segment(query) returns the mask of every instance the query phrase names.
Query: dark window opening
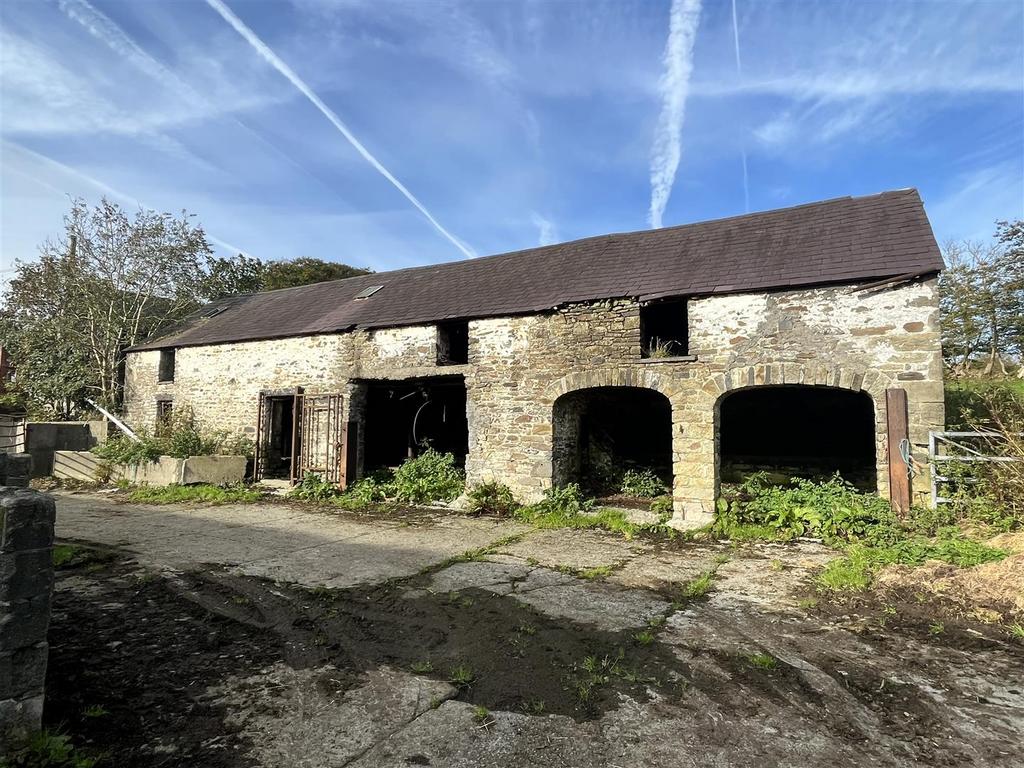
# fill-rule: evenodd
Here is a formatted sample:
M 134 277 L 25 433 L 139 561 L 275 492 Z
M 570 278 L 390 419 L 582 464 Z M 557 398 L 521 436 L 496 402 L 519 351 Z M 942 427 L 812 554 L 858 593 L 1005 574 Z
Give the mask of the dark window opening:
M 449 365 L 464 364 L 468 362 L 469 344 L 468 321 L 456 321 L 437 324 L 437 365 Z
M 296 399 L 294 395 L 270 396 L 266 397 L 263 430 L 263 474 L 265 478 L 282 479 L 291 478 L 293 455 L 293 443 L 295 439 L 296 427 L 295 419 Z
M 164 349 L 160 350 L 159 366 L 158 371 L 158 382 L 173 382 L 175 375 L 175 349 Z
M 601 387 L 574 391 L 562 396 L 555 402 L 553 414 L 553 483 L 558 487 L 577 482 L 587 493 L 597 495 L 613 495 L 619 492 L 623 473 L 627 470 L 652 470 L 668 488 L 672 487 L 671 407 L 667 397 L 653 390 L 629 387 Z
M 166 434 L 170 431 L 173 414 L 173 401 L 169 399 L 161 399 L 156 401 L 156 420 L 155 431 L 158 436 L 162 436 Z
M 430 448 L 442 453 L 452 453 L 460 465 L 464 465 L 468 449 L 468 430 L 465 383 L 461 375 L 392 381 L 366 381 L 364 473 L 369 473 L 379 468 L 394 467 Z
M 689 355 L 687 303 L 685 299 L 672 300 L 653 302 L 642 306 L 640 310 L 641 354 L 642 358 L 665 358 Z
M 766 472 L 770 481 L 783 484 L 795 477 L 817 480 L 826 479 L 836 473 L 863 491 L 876 491 L 875 423 L 873 403 L 866 393 L 834 388 L 795 385 L 755 387 L 730 393 L 721 401 L 719 417 L 720 480 L 724 483 L 740 483 L 755 472 Z

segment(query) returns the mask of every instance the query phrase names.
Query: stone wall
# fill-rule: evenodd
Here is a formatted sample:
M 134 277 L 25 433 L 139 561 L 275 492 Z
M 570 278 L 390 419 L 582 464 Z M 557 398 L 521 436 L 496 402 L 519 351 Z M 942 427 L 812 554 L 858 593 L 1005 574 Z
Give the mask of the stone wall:
M 717 412 L 723 395 L 741 387 L 790 383 L 867 391 L 875 406 L 879 491 L 887 494 L 884 390 L 892 386 L 908 390 L 912 440 L 919 455 L 926 446 L 928 430 L 942 428 L 942 368 L 939 338 L 937 281 L 933 279 L 868 291 L 849 286 L 697 298 L 688 302 L 691 359 L 640 359 L 640 305 L 629 298 L 580 304 L 541 314 L 470 321 L 469 364 L 445 367 L 436 365 L 436 329 L 431 325 L 301 338 L 178 349 L 176 380 L 171 384 L 156 384 L 157 351 L 129 355 L 127 417 L 132 426 L 153 425 L 158 395 L 191 405 L 200 419 L 208 425 L 253 434 L 259 390 L 305 386 L 309 392 L 337 391 L 346 395 L 346 418 L 359 421 L 363 404 L 362 381 L 456 374 L 466 379 L 469 428 L 468 481 L 496 479 L 509 485 L 525 500 L 535 500 L 552 483 L 553 407 L 557 397 L 575 390 L 600 386 L 643 386 L 663 393 L 671 403 L 675 521 L 686 526 L 710 520 L 717 491 Z
M 0 758 L 4 758 L 3 747 L 40 728 L 43 705 L 45 675 L 48 651 L 47 638 L 53 582 L 52 554 L 55 506 L 52 498 L 31 490 L 0 487 Z

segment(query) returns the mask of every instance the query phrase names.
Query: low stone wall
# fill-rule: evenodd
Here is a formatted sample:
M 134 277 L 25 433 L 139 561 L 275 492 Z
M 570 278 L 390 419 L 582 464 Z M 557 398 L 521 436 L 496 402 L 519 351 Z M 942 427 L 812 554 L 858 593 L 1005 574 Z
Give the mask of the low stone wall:
M 52 553 L 56 504 L 51 497 L 34 491 L 0 486 L 0 763 L 4 755 L 4 745 L 9 745 L 41 727 L 48 648 L 47 639 L 53 583 Z
M 123 480 L 133 484 L 155 486 L 201 484 L 227 485 L 242 482 L 245 477 L 247 459 L 243 456 L 197 456 L 184 459 L 162 456 L 155 461 L 139 465 L 115 465 L 108 478 L 115 481 Z M 105 463 L 100 457 L 88 451 L 58 451 L 54 454 L 53 477 L 92 482 L 106 479 Z

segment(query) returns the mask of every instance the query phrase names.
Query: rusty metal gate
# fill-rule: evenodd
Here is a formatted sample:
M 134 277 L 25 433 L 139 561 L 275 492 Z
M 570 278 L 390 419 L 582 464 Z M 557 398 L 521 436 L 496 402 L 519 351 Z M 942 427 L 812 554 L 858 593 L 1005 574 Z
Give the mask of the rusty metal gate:
M 343 413 L 344 397 L 340 394 L 298 394 L 301 423 L 298 463 L 294 481 L 299 483 L 306 474 L 316 474 L 323 480 L 344 488 L 346 481 L 347 470 L 346 454 L 347 432 Z

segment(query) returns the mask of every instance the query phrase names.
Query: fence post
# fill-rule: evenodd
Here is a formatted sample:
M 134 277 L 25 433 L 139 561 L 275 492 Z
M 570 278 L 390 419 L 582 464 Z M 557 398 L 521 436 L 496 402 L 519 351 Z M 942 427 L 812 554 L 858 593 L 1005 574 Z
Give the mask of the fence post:
M 909 511 L 911 504 L 911 486 L 909 468 L 900 453 L 900 443 L 905 440 L 909 442 L 908 407 L 906 390 L 898 388 L 891 388 L 886 390 L 887 435 L 890 500 L 893 510 L 902 516 Z

